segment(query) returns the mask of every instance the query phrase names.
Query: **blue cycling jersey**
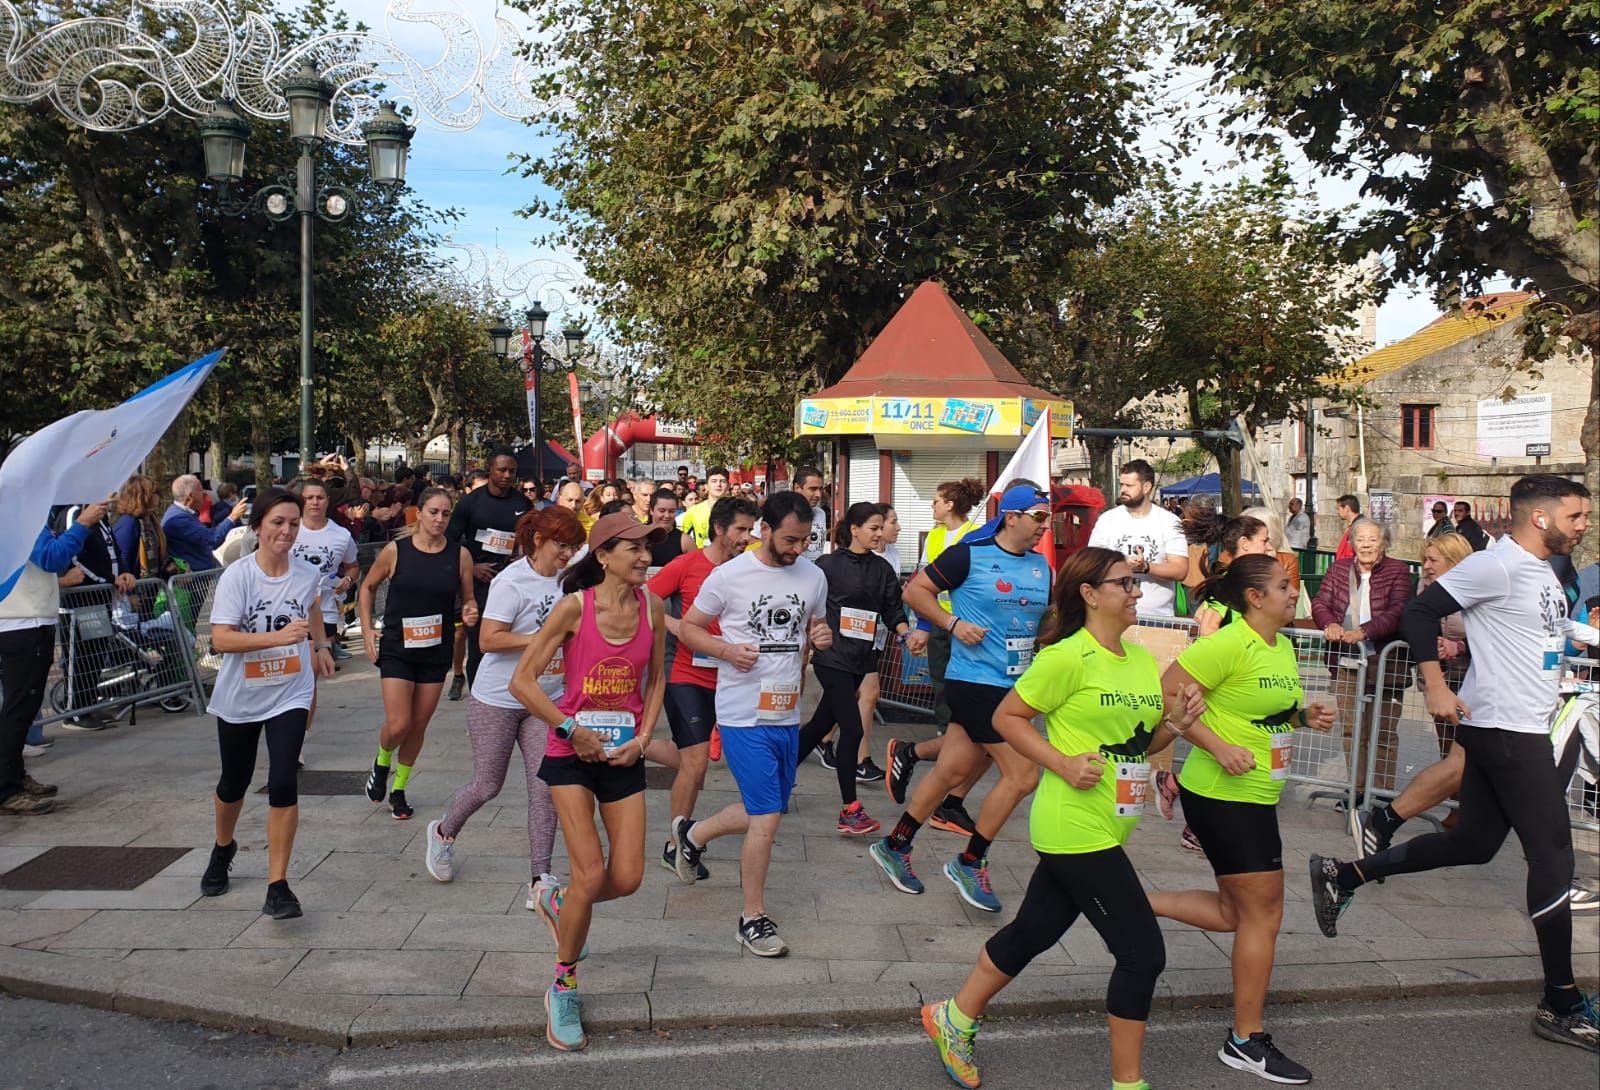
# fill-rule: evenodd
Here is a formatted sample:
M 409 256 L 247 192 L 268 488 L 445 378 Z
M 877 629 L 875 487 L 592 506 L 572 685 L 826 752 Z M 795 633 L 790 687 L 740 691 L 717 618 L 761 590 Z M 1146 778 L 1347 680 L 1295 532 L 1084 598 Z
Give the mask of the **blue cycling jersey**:
M 949 591 L 955 617 L 988 630 L 983 640 L 973 647 L 953 639 L 946 679 L 1010 688 L 1032 662 L 1040 621 L 1048 604 L 1052 573 L 1039 553 L 1013 554 L 990 538 L 976 542 L 962 542 L 950 548 L 924 570 L 937 589 Z

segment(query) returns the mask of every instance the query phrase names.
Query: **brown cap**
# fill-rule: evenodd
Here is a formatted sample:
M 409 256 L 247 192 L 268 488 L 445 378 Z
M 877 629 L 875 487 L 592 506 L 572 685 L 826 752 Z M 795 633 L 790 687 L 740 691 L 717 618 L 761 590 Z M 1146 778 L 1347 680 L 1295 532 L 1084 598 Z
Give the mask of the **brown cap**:
M 597 520 L 589 533 L 588 544 L 592 551 L 616 539 L 647 540 L 653 544 L 665 539 L 666 530 L 651 523 L 641 523 L 633 513 L 624 511 L 604 516 Z

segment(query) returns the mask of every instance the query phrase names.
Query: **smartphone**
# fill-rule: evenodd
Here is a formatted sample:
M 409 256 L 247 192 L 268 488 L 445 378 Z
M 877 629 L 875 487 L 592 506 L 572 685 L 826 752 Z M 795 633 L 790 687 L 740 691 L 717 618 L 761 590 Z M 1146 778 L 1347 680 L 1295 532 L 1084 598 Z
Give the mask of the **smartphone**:
M 252 501 L 255 497 L 257 493 L 257 487 L 254 483 L 244 486 L 242 493 L 242 498 L 247 501 Z

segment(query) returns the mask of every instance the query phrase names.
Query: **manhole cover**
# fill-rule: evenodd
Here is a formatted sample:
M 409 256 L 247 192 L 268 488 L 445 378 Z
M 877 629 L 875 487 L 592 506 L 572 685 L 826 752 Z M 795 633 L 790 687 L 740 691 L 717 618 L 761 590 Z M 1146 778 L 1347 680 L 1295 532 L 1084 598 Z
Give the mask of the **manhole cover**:
M 652 765 L 647 767 L 645 777 L 647 790 L 670 790 L 676 776 L 676 770 L 664 767 Z
M 105 847 L 57 846 L 0 876 L 0 889 L 19 890 L 133 890 L 188 853 L 190 847 Z
M 366 770 L 300 770 L 297 776 L 298 794 L 312 796 L 337 796 L 363 793 L 367 775 Z M 264 785 L 255 793 L 266 794 L 268 788 Z

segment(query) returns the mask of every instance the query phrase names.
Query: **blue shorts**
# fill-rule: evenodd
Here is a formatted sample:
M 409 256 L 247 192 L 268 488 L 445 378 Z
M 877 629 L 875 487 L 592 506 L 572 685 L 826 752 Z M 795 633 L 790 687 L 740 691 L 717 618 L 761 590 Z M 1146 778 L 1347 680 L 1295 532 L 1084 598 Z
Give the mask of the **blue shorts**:
M 772 726 L 730 727 L 724 724 L 721 728 L 723 757 L 737 784 L 744 808 L 750 817 L 783 812 L 795 782 L 798 759 L 799 726 Z

